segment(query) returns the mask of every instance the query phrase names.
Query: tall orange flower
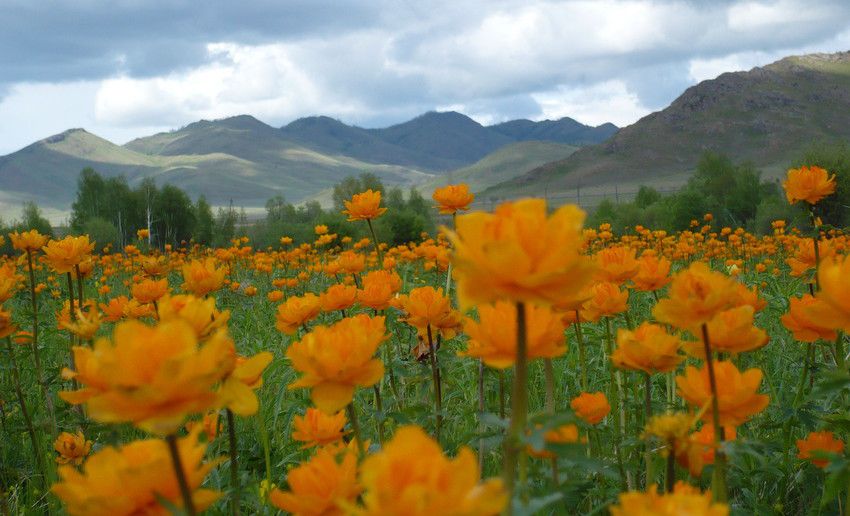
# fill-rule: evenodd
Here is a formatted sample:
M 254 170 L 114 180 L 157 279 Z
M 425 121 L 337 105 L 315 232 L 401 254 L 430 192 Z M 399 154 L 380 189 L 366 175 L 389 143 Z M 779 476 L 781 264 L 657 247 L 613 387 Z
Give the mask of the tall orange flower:
M 663 327 L 652 323 L 644 322 L 633 331 L 619 329 L 617 336 L 617 347 L 613 352 L 610 357 L 613 364 L 620 369 L 638 370 L 649 374 L 672 371 L 684 360 L 684 356 L 678 353 L 682 343 L 678 337 L 668 334 Z
M 215 405 L 217 398 L 214 387 L 232 371 L 235 361 L 234 344 L 223 330 L 215 334 L 204 345 L 199 345 L 193 329 L 184 321 L 176 320 L 149 327 L 133 320 L 117 324 L 112 341 L 100 338 L 92 347 L 75 346 L 73 350 L 76 371 L 63 370 L 63 377 L 76 380 L 81 386 L 81 390 L 60 392 L 60 397 L 71 404 L 86 404 L 89 417 L 103 423 L 131 422 L 143 430 L 162 435 L 171 434 L 182 425 L 186 416 L 203 412 Z
M 599 281 L 615 283 L 621 285 L 633 278 L 639 269 L 639 264 L 635 257 L 636 252 L 634 248 L 620 245 L 605 248 L 596 253 L 594 257 L 597 266 L 596 271 L 596 277 Z
M 300 297 L 294 296 L 289 298 L 282 304 L 278 306 L 276 317 L 276 326 L 279 331 L 288 335 L 294 334 L 302 325 L 316 317 L 321 311 L 321 305 L 319 297 L 311 293 L 307 293 Z
M 318 326 L 300 340 L 290 345 L 286 353 L 294 369 L 302 373 L 301 377 L 289 385 L 289 389 L 302 388 L 311 388 L 311 399 L 318 408 L 328 414 L 337 412 L 352 401 L 356 387 L 369 387 L 378 382 L 384 373 L 383 361 L 373 358 L 379 346 L 386 338 L 384 317 L 371 317 L 363 314 L 343 319 L 331 326 Z
M 225 267 L 218 268 L 215 258 L 207 258 L 203 260 L 194 260 L 182 267 L 182 271 L 184 282 L 182 286 L 183 289 L 197 296 L 202 297 L 210 293 L 218 290 L 223 286 L 226 272 Z
M 296 415 L 293 420 L 293 426 L 292 439 L 304 443 L 303 448 L 309 448 L 317 446 L 322 446 L 341 441 L 345 433 L 346 416 L 343 410 L 333 414 L 327 414 L 312 407 L 307 409 L 303 416 Z
M 12 244 L 14 249 L 24 252 L 35 252 L 39 250 L 47 244 L 49 237 L 45 235 L 40 234 L 37 230 L 33 229 L 33 230 L 21 232 L 14 232 L 9 234 Z
M 817 273 L 821 289 L 816 295 L 816 299 L 821 302 L 808 307 L 807 311 L 815 324 L 828 328 L 845 331 L 850 331 L 850 291 L 847 287 L 847 279 L 850 272 L 850 256 L 839 257 L 835 256 L 823 260 L 820 264 Z
M 439 332 L 446 338 L 452 338 L 460 327 L 461 321 L 460 313 L 452 309 L 450 299 L 443 295 L 443 289 L 427 286 L 411 290 L 409 294 L 399 298 L 400 307 L 406 313 L 405 322 L 416 328 L 421 336 L 425 336 L 429 325 L 433 332 Z
M 764 375 L 760 369 L 754 368 L 741 373 L 731 361 L 715 361 L 714 366 L 717 386 L 718 406 L 721 425 L 741 425 L 754 415 L 762 411 L 769 404 L 769 396 L 756 393 Z M 703 365 L 701 370 L 689 365 L 686 369 L 684 376 L 677 376 L 676 381 L 680 395 L 690 404 L 697 408 L 705 407 L 712 397 L 707 366 Z M 704 414 L 703 418 L 707 420 L 712 416 L 710 411 Z
M 448 185 L 436 189 L 431 196 L 437 204 L 440 214 L 454 214 L 460 211 L 465 211 L 469 209 L 469 205 L 473 202 L 474 198 L 473 194 L 469 192 L 469 188 L 467 184 L 459 184 L 455 185 Z
M 381 198 L 381 192 L 370 189 L 366 191 L 354 195 L 350 201 L 344 201 L 345 209 L 342 213 L 348 215 L 348 221 L 367 220 L 375 219 L 386 212 L 387 208 L 380 208 Z
M 290 470 L 287 475 L 288 491 L 274 489 L 269 496 L 269 501 L 278 508 L 293 514 L 308 516 L 341 516 L 346 513 L 345 509 L 353 505 L 362 490 L 357 481 L 357 458 L 354 452 L 344 452 L 340 461 L 331 450 L 319 450 L 310 460 Z
M 4 303 L 13 297 L 21 287 L 22 276 L 18 274 L 14 265 L 10 263 L 0 266 L 0 303 Z
M 588 424 L 594 425 L 600 422 L 610 413 L 611 407 L 604 392 L 595 392 L 593 393 L 583 392 L 578 396 L 570 401 L 570 406 L 577 415 Z
M 263 385 L 262 375 L 267 366 L 271 363 L 273 356 L 271 352 L 261 352 L 251 357 L 237 356 L 235 366 L 218 390 L 220 404 L 226 407 L 236 414 L 243 416 L 249 416 L 255 414 L 259 407 L 259 403 L 255 391 Z
M 671 283 L 668 298 L 663 299 L 657 303 L 653 310 L 653 314 L 658 321 L 683 329 L 696 328 L 712 319 L 716 314 L 734 305 L 736 300 L 736 286 L 734 280 L 718 272 L 710 270 L 704 262 L 695 262 L 687 269 L 676 274 Z
M 695 489 L 678 484 L 672 493 L 658 494 L 656 485 L 651 485 L 646 493 L 634 491 L 621 493 L 617 504 L 610 507 L 611 516 L 677 516 L 686 514 L 690 516 L 729 516 L 729 506 L 722 503 L 713 503 L 711 492 L 701 493 Z
M 620 289 L 617 284 L 608 282 L 601 282 L 593 285 L 590 290 L 591 297 L 583 305 L 581 316 L 590 321 L 598 321 L 603 317 L 609 317 L 624 312 L 628 310 L 628 303 L 629 291 L 626 289 Z
M 667 258 L 653 254 L 644 252 L 638 260 L 638 271 L 632 279 L 636 290 L 645 291 L 656 291 L 667 285 L 671 281 L 670 274 L 671 263 Z
M 322 310 L 328 312 L 339 310 L 344 310 L 351 307 L 354 303 L 357 296 L 357 288 L 354 286 L 338 284 L 331 286 L 324 292 L 319 297 Z
M 710 344 L 714 351 L 736 354 L 762 348 L 768 341 L 767 333 L 763 330 L 754 326 L 754 310 L 749 304 L 723 311 L 714 316 L 707 324 L 707 330 Z M 704 359 L 704 344 L 697 345 L 694 355 Z M 693 333 L 702 339 L 702 332 L 694 328 Z
M 503 369 L 513 366 L 516 359 L 517 337 L 517 305 L 503 301 L 492 304 L 478 306 L 479 321 L 469 318 L 464 319 L 464 331 L 469 337 L 467 351 L 458 353 L 462 356 L 481 358 L 488 367 Z M 527 356 L 529 360 L 540 358 L 553 358 L 563 355 L 567 350 L 564 326 L 559 316 L 548 308 L 529 304 L 526 311 L 527 325 Z
M 146 279 L 132 285 L 131 292 L 134 298 L 141 303 L 149 303 L 157 301 L 165 295 L 168 291 L 168 280 L 164 278 L 160 280 Z
M 146 439 L 132 442 L 119 448 L 105 447 L 90 457 L 79 471 L 75 466 L 66 465 L 58 468 L 60 480 L 50 489 L 65 505 L 65 509 L 73 516 L 97 516 L 138 515 L 165 516 L 172 513 L 168 507 L 161 504 L 159 500 L 164 500 L 173 506 L 182 507 L 183 501 L 167 445 L 161 439 Z M 198 442 L 198 432 L 194 431 L 187 436 L 178 440 L 177 447 L 195 508 L 202 512 L 220 497 L 221 493 L 200 487 L 205 477 L 218 461 L 202 463 L 206 446 Z
M 546 202 L 541 199 L 526 199 L 500 205 L 493 214 L 476 212 L 458 217 L 456 231 L 447 233 L 454 247 L 453 260 L 458 288 L 458 295 L 463 306 L 506 300 L 543 304 L 555 304 L 564 299 L 570 299 L 592 280 L 593 261 L 581 253 L 584 240 L 582 230 L 585 214 L 575 205 L 566 205 L 557 209 L 551 216 L 547 216 Z
M 487 516 L 497 514 L 508 504 L 508 497 L 499 479 L 489 479 L 480 483 L 480 473 L 474 453 L 466 447 L 462 448 L 455 459 L 449 459 L 443 453 L 439 445 L 420 428 L 415 426 L 406 426 L 398 429 L 394 437 L 377 453 L 367 458 L 361 466 L 360 482 L 364 489 L 363 498 L 363 507 L 352 508 L 351 512 L 360 516 L 402 514 L 412 516 L 430 516 L 440 514 L 447 514 L 471 516 Z
M 787 199 L 789 203 L 793 204 L 799 201 L 804 201 L 812 205 L 815 204 L 825 197 L 834 193 L 836 188 L 835 175 L 830 176 L 826 170 L 817 166 L 804 166 L 797 169 L 789 169 L 786 178 L 783 182 L 782 185 L 785 190 Z
M 92 253 L 94 246 L 87 235 L 77 237 L 68 236 L 60 240 L 51 240 L 42 248 L 46 258 L 51 267 L 58 273 L 63 273 L 72 272 L 76 266 Z
M 817 458 L 818 453 L 825 454 L 832 453 L 839 454 L 843 452 L 845 446 L 843 441 L 837 439 L 834 433 L 829 431 L 821 431 L 817 432 L 810 432 L 805 439 L 795 441 L 799 451 L 798 458 L 805 460 L 809 460 L 815 465 L 820 468 L 824 468 L 829 464 L 829 460 L 825 458 Z
M 92 447 L 92 441 L 86 439 L 82 431 L 78 430 L 75 435 L 67 432 L 62 432 L 54 442 L 54 448 L 59 454 L 56 458 L 57 464 L 73 464 L 79 466 L 90 452 Z
M 189 294 L 184 295 L 167 295 L 161 298 L 158 304 L 158 319 L 163 322 L 178 319 L 188 322 L 199 339 L 203 339 L 221 328 L 225 327 L 230 316 L 230 310 L 220 311 L 216 309 L 216 302 L 213 297 L 199 298 Z
M 818 306 L 822 301 L 808 294 L 800 298 L 794 297 L 789 299 L 790 306 L 788 313 L 784 314 L 780 319 L 782 323 L 793 335 L 795 339 L 801 342 L 811 343 L 821 339 L 829 341 L 834 341 L 837 337 L 837 332 L 832 328 L 823 326 L 814 320 L 809 310 L 821 312 L 825 309 Z

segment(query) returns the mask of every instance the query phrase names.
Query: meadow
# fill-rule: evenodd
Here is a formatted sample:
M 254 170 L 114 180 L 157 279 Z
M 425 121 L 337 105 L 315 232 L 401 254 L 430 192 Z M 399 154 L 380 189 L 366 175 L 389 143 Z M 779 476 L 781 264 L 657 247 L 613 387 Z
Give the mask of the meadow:
M 850 330 L 850 260 L 843 231 L 819 224 L 817 203 L 835 193 L 834 176 L 815 166 L 790 170 L 784 183 L 787 200 L 811 216 L 814 230 L 774 222 L 772 234 L 760 235 L 716 224 L 710 213 L 676 234 L 638 226 L 615 236 L 608 225 L 584 228 L 584 213 L 572 204 L 550 210 L 541 198 L 502 203 L 492 213 L 467 211 L 474 198 L 464 184 L 435 190 L 435 207 L 448 221 L 440 233 L 395 248 L 377 241 L 371 223 L 385 214 L 380 192 L 364 191 L 345 203 L 349 223 L 369 227 L 371 238 L 355 241 L 317 225 L 312 243 L 283 238 L 275 248 L 254 249 L 247 238 L 235 238 L 230 247 L 151 248 L 146 229 L 125 249 L 98 248 L 85 234 L 52 240 L 31 230 L 8 235 L 17 254 L 4 258 L 0 270 L 1 383 L 0 508 L 4 514 L 336 514 L 461 515 L 516 514 L 845 514 L 850 502 L 850 465 L 844 447 L 849 433 L 846 331 Z

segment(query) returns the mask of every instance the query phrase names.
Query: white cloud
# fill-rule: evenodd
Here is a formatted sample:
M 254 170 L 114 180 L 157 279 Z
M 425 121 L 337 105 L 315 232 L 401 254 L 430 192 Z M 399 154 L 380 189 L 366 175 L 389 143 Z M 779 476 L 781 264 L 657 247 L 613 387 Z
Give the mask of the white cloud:
M 551 91 L 531 95 L 543 109 L 542 119 L 556 119 L 568 116 L 588 125 L 599 125 L 606 122 L 611 122 L 619 126 L 626 125 L 649 113 L 649 109 L 641 105 L 636 95 L 628 91 L 625 84 L 621 81 L 608 81 L 584 88 L 559 87 Z

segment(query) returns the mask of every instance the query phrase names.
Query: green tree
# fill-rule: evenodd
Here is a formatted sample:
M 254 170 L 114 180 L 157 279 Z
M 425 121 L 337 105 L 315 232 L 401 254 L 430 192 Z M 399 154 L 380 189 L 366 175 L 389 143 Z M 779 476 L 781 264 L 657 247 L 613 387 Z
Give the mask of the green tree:
M 848 207 L 850 203 L 850 144 L 844 142 L 836 144 L 821 143 L 814 145 L 805 152 L 801 158 L 794 163 L 794 169 L 804 165 L 821 167 L 836 176 L 836 190 L 834 194 L 827 197 L 818 202 L 815 210 L 817 215 L 821 217 L 824 223 L 839 227 L 844 227 L 850 225 L 850 211 Z M 808 205 L 800 202 L 802 206 L 797 209 L 803 211 L 808 210 Z
M 334 204 L 334 208 L 338 211 L 344 210 L 344 202 L 350 200 L 353 195 L 363 192 L 369 189 L 376 191 L 384 192 L 384 186 L 380 179 L 374 173 L 364 173 L 356 177 L 352 176 L 348 176 L 334 186 L 332 197 Z
M 635 205 L 640 208 L 646 208 L 662 199 L 661 198 L 661 194 L 654 188 L 642 185 L 639 188 L 634 201 Z
M 194 207 L 187 194 L 180 189 L 171 185 L 164 185 L 154 201 L 154 209 L 157 214 L 153 227 L 156 237 L 156 241 L 161 245 L 170 244 L 175 246 L 190 239 L 193 233 L 196 220 Z
M 210 245 L 213 240 L 213 234 L 215 222 L 211 207 L 204 196 L 202 194 L 198 199 L 194 207 L 196 223 L 193 234 L 193 238 L 196 243 L 203 245 Z
M 76 230 L 81 230 L 85 222 L 91 218 L 101 216 L 103 212 L 105 204 L 108 200 L 105 189 L 105 184 L 103 178 L 92 168 L 86 167 L 81 172 L 78 178 L 76 199 L 72 204 L 71 223 L 71 227 Z
M 92 241 L 96 243 L 96 248 L 102 248 L 110 244 L 117 245 L 118 241 L 118 230 L 111 222 L 101 217 L 93 217 L 86 220 L 81 229 L 80 232 L 89 236 Z
M 51 224 L 43 215 L 39 207 L 33 201 L 29 201 L 24 204 L 21 221 L 16 226 L 18 231 L 26 231 L 34 229 L 40 233 L 52 237 L 54 236 Z

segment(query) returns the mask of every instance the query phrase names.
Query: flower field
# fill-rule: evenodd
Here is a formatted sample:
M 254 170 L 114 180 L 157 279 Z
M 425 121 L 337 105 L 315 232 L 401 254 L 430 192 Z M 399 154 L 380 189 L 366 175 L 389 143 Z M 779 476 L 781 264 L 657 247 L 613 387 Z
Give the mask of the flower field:
M 835 193 L 834 181 L 824 169 L 805 167 L 789 171 L 784 186 L 788 200 L 811 215 L 812 228 L 792 228 L 776 220 L 773 235 L 753 235 L 739 228 L 717 227 L 710 214 L 676 235 L 637 226 L 623 236 L 584 225 L 585 214 L 576 206 L 549 207 L 539 198 L 503 203 L 492 213 L 468 211 L 473 198 L 464 184 L 440 188 L 432 196 L 445 224 L 439 235 L 394 248 L 378 242 L 371 224 L 385 213 L 380 192 L 365 191 L 345 203 L 349 223 L 366 226 L 372 238 L 352 242 L 317 225 L 313 242 L 298 243 L 284 237 L 276 249 L 254 249 L 246 237 L 225 248 L 149 248 L 145 229 L 136 244 L 117 251 L 99 248 L 85 235 L 52 240 L 34 231 L 8 234 L 16 253 L 0 262 L 0 409 L 0 509 L 4 514 L 43 513 L 83 515 L 180 514 L 428 515 L 551 514 L 845 514 L 850 504 L 850 464 L 844 450 L 850 429 L 846 334 L 850 329 L 850 242 L 839 229 L 820 225 L 817 202 Z

